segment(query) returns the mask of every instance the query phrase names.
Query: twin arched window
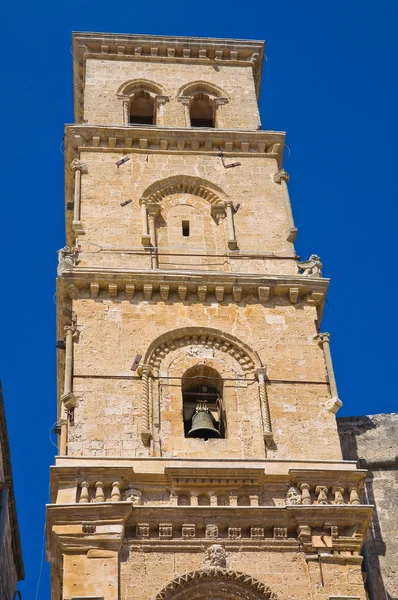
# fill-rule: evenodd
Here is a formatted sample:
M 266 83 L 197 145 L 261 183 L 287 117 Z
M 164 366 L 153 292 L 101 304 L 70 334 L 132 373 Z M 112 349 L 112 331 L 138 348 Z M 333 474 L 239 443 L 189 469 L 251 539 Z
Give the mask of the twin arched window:
M 134 80 L 124 84 L 118 89 L 117 97 L 123 101 L 124 125 L 168 125 L 164 120 L 164 104 L 170 100 L 168 96 L 163 95 L 164 91 L 162 87 L 153 82 L 144 80 Z M 223 96 L 222 90 L 215 85 L 199 81 L 184 86 L 177 92 L 177 100 L 183 104 L 185 109 L 185 123 L 180 126 L 213 128 L 222 126 L 218 109 L 220 105 L 227 103 L 227 98 Z M 178 124 L 173 122 L 173 126 Z

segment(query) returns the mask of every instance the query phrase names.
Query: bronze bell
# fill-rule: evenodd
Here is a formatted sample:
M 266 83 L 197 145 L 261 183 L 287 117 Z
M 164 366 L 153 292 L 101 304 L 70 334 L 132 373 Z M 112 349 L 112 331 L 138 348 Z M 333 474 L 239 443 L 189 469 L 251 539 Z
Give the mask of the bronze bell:
M 215 427 L 213 418 L 207 407 L 207 402 L 199 402 L 196 408 L 196 411 L 192 418 L 192 426 L 190 430 L 187 434 L 188 437 L 202 438 L 206 440 L 210 438 L 220 438 L 221 436 L 220 432 Z

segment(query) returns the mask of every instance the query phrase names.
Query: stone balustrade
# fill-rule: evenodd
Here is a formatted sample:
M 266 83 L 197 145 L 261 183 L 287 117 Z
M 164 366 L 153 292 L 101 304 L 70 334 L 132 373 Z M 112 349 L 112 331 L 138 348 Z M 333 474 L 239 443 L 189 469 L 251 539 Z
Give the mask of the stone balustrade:
M 240 506 L 251 507 L 271 505 L 258 488 L 254 491 L 246 491 L 242 493 L 237 490 L 202 491 L 177 491 L 173 490 L 169 493 L 164 491 L 162 505 L 199 507 L 203 506 L 222 507 L 231 507 Z M 358 487 L 353 485 L 328 485 L 300 482 L 289 486 L 284 499 L 281 496 L 280 505 L 292 506 L 297 505 L 357 505 L 361 504 Z M 131 501 L 133 505 L 152 504 L 151 496 L 144 498 L 141 489 L 135 488 L 134 484 L 122 483 L 118 481 L 88 481 L 84 480 L 80 484 L 77 496 L 78 503 Z

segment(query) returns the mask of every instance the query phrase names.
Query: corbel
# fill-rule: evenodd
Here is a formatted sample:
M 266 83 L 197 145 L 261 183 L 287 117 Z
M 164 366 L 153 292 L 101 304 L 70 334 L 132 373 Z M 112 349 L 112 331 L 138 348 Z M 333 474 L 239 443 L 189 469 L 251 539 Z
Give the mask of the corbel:
M 98 298 L 99 294 L 99 291 L 100 287 L 98 283 L 92 283 L 94 282 L 90 283 L 90 294 L 92 299 Z
M 211 204 L 211 208 L 210 209 L 212 218 L 216 221 L 217 225 L 219 225 L 222 220 L 227 216 L 226 209 L 225 205 L 221 204 Z
M 289 287 L 289 295 L 290 301 L 292 304 L 296 304 L 298 299 L 299 293 L 299 288 L 295 287 L 291 287 L 290 289 Z
M 185 301 L 186 300 L 188 288 L 187 285 L 178 285 L 178 294 L 179 298 L 181 301 Z
M 269 299 L 270 291 L 270 287 L 260 286 L 258 288 L 258 297 L 260 302 L 263 303 L 267 303 Z
M 168 284 L 161 284 L 160 287 L 160 292 L 161 298 L 164 302 L 168 300 L 169 297 L 170 287 Z
M 232 292 L 234 301 L 238 303 L 241 301 L 242 297 L 242 291 L 243 293 L 242 287 L 238 286 L 233 286 Z

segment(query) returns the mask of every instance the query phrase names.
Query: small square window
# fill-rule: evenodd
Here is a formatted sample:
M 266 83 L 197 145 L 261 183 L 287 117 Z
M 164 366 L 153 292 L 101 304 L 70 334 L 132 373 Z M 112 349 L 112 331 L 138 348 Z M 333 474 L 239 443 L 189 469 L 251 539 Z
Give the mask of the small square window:
M 189 221 L 182 221 L 182 233 L 183 237 L 189 237 L 190 235 L 190 226 Z

